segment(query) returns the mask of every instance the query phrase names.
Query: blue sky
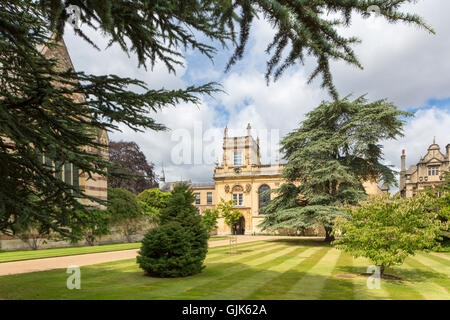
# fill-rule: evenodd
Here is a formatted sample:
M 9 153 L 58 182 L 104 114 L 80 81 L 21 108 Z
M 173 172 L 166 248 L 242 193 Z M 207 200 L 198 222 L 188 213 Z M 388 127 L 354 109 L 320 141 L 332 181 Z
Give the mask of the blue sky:
M 168 108 L 154 115 L 157 120 L 167 125 L 171 130 L 167 132 L 154 132 L 136 133 L 124 127 L 123 132 L 110 134 L 112 140 L 132 140 L 137 142 L 149 160 L 156 165 L 158 172 L 163 164 L 169 181 L 182 177 L 198 181 L 211 181 L 215 162 L 178 164 L 173 155 L 181 149 L 191 150 L 191 160 L 199 149 L 214 148 L 221 159 L 220 149 L 224 125 L 229 126 L 231 135 L 243 135 L 248 122 L 252 124 L 253 134 L 261 137 L 261 146 L 270 155 L 262 159 L 266 162 L 273 160 L 270 150 L 276 149 L 275 140 L 295 128 L 304 118 L 305 113 L 317 106 L 321 101 L 331 99 L 327 91 L 320 88 L 321 78 L 316 79 L 311 85 L 306 83 L 309 75 L 314 67 L 314 60 L 307 59 L 305 65 L 292 67 L 276 82 L 270 82 L 268 86 L 264 78 L 267 56 L 264 52 L 274 33 L 270 25 L 263 20 L 257 20 L 253 27 L 243 60 L 238 62 L 228 73 L 224 73 L 225 66 L 233 51 L 220 48 L 213 62 L 196 52 L 187 51 L 183 67 L 178 67 L 176 75 L 168 74 L 164 66 L 157 64 L 153 71 L 138 69 L 135 57 L 128 58 L 117 46 L 99 53 L 75 36 L 68 26 L 65 39 L 76 69 L 91 73 L 110 73 L 142 79 L 152 88 L 182 88 L 193 84 L 197 85 L 212 81 L 219 82 L 226 93 L 216 94 L 213 98 L 203 97 L 199 106 L 182 104 L 174 108 Z M 442 150 L 450 142 L 450 20 L 447 16 L 450 11 L 450 0 L 421 0 L 418 4 L 405 7 L 405 11 L 418 13 L 438 32 L 435 36 L 415 27 L 398 24 L 393 25 L 376 18 L 364 19 L 354 17 L 351 27 L 341 31 L 346 35 L 356 35 L 363 43 L 353 46 L 365 70 L 360 70 L 342 63 L 331 63 L 334 79 L 341 97 L 351 93 L 355 96 L 366 94 L 370 100 L 387 98 L 403 110 L 415 113 L 415 117 L 410 119 L 405 127 L 405 137 L 397 140 L 384 142 L 386 163 L 399 167 L 401 150 L 406 149 L 408 165 L 416 163 L 435 137 Z M 107 42 L 92 31 L 91 36 L 99 43 Z M 194 131 L 201 127 L 204 136 L 195 136 Z M 175 139 L 184 134 L 190 135 L 189 139 Z M 215 138 L 207 141 L 206 136 Z

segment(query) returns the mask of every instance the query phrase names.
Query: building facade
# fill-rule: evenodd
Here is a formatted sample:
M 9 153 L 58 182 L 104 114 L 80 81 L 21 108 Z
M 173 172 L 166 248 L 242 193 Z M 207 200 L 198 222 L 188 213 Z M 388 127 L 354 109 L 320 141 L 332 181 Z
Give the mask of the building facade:
M 280 175 L 285 165 L 278 162 L 271 164 L 261 164 L 259 139 L 254 139 L 251 134 L 251 127 L 248 123 L 246 136 L 234 137 L 229 137 L 227 127 L 224 131 L 222 163 L 216 162 L 212 183 L 204 184 L 190 184 L 196 196 L 195 204 L 202 215 L 206 209 L 214 210 L 222 198 L 226 201 L 233 200 L 237 209 L 242 213 L 243 217 L 238 225 L 237 232 L 243 234 L 256 234 L 262 232 L 258 226 L 264 218 L 261 209 L 272 197 L 264 193 L 265 191 L 278 188 L 284 182 Z M 387 191 L 385 187 L 380 186 L 374 181 L 363 182 L 366 192 L 371 195 L 380 194 Z M 231 230 L 225 223 L 223 218 L 219 218 L 217 234 L 230 234 Z
M 420 191 L 434 188 L 443 182 L 445 172 L 450 170 L 450 144 L 447 144 L 445 151 L 445 155 L 441 153 L 440 146 L 434 142 L 430 145 L 425 156 L 420 159 L 419 162 L 406 169 L 406 157 L 405 150 L 402 150 L 401 159 L 400 185 L 399 190 L 401 196 L 407 198 L 413 197 Z

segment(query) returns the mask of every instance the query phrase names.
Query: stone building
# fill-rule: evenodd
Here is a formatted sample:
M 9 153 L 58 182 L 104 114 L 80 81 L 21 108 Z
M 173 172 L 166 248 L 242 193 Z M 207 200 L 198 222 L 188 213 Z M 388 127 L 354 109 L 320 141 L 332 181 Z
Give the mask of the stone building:
M 447 144 L 445 154 L 441 153 L 440 146 L 434 142 L 429 147 L 425 156 L 420 159 L 419 162 L 406 169 L 406 157 L 405 150 L 402 150 L 401 159 L 400 185 L 399 190 L 401 196 L 408 198 L 415 196 L 419 190 L 431 189 L 442 183 L 443 179 L 443 173 L 450 170 L 450 144 Z
M 195 204 L 201 214 L 207 209 L 214 209 L 222 198 L 226 201 L 234 200 L 236 206 L 243 215 L 238 227 L 238 232 L 244 234 L 262 233 L 258 226 L 264 218 L 261 209 L 270 199 L 270 195 L 262 194 L 266 190 L 278 188 L 283 181 L 281 174 L 284 164 L 279 163 L 261 164 L 259 139 L 254 139 L 251 134 L 251 127 L 248 123 L 246 136 L 234 137 L 229 137 L 227 127 L 224 131 L 223 146 L 223 157 L 221 165 L 217 162 L 214 171 L 212 183 L 204 184 L 191 184 L 196 196 Z M 371 195 L 380 194 L 387 191 L 387 187 L 379 186 L 374 180 L 363 183 L 367 193 Z M 219 218 L 218 225 L 218 234 L 230 234 L 230 229 L 224 222 L 224 218 Z

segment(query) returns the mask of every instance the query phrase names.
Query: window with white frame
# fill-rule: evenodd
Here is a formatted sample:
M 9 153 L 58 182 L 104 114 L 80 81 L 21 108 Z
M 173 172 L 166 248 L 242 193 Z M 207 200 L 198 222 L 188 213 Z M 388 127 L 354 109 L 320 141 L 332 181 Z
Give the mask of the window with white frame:
M 242 152 L 234 152 L 234 166 L 241 166 L 242 164 Z
M 242 193 L 236 194 L 236 193 L 232 195 L 233 203 L 234 205 L 239 206 L 243 206 L 243 195 Z
M 431 166 L 429 167 L 428 168 L 428 175 L 431 176 L 438 176 L 439 174 L 439 166 Z
M 212 192 L 207 192 L 207 205 L 212 205 Z
M 195 203 L 196 205 L 200 205 L 200 193 L 195 193 Z

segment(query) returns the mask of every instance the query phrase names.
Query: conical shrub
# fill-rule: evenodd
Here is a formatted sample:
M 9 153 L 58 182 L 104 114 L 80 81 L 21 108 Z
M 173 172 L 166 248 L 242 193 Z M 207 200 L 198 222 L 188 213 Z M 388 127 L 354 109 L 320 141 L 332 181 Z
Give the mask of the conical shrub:
M 148 231 L 143 240 L 141 249 L 137 258 L 137 262 L 142 269 L 146 271 L 148 275 L 160 277 L 182 277 L 192 275 L 201 272 L 204 267 L 203 264 L 207 251 L 207 246 L 208 234 L 201 221 L 201 217 L 196 214 L 197 210 L 193 204 L 194 200 L 194 196 L 190 188 L 185 185 L 180 185 L 175 187 L 169 200 L 167 208 L 163 209 L 161 213 L 160 225 Z

